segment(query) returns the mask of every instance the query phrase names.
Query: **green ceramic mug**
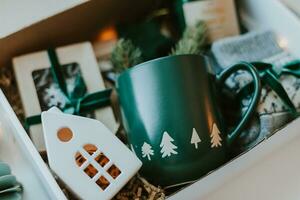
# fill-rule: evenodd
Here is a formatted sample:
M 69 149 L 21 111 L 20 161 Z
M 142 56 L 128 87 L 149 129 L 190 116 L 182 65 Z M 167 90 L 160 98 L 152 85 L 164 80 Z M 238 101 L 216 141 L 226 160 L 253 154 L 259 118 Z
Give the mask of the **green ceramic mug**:
M 123 123 L 133 150 L 143 163 L 141 174 L 153 183 L 165 186 L 181 184 L 196 180 L 210 171 L 218 167 L 228 160 L 227 148 L 240 133 L 255 110 L 260 96 L 261 86 L 258 73 L 252 65 L 247 63 L 239 63 L 227 69 L 220 74 L 216 75 L 212 72 L 208 57 L 196 55 L 180 55 L 160 58 L 140 64 L 122 73 L 117 79 L 117 90 L 121 107 Z M 253 76 L 254 92 L 250 105 L 239 123 L 231 133 L 225 133 L 216 99 L 221 86 L 230 75 L 239 70 L 246 70 Z

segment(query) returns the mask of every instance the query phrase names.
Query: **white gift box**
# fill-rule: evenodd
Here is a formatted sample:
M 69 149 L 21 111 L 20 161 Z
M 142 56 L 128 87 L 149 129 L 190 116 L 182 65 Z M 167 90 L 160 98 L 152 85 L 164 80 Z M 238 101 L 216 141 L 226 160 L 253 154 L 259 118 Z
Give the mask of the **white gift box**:
M 23 186 L 23 200 L 36 200 L 40 199 L 47 200 L 55 200 L 53 199 L 65 200 L 66 198 L 53 177 L 48 168 L 42 159 L 25 131 L 16 116 L 1 90 L 0 91 L 0 159 L 8 164 L 12 168 L 12 173 Z
M 14 0 L 4 0 L 5 6 L 0 5 L 0 67 L 7 66 L 13 57 L 31 52 L 42 50 L 54 45 L 59 46 L 76 42 L 82 41 L 82 38 L 89 38 L 93 32 L 106 23 L 108 18 L 115 21 L 116 17 L 111 13 L 118 13 L 118 16 L 127 15 L 134 15 L 135 12 L 128 12 L 133 4 L 140 14 L 150 5 L 152 1 L 137 1 L 133 2 L 128 0 L 122 1 L 94 1 L 72 0 L 61 3 L 56 0 L 25 0 L 21 2 Z M 226 200 L 245 199 L 257 200 L 266 199 L 297 199 L 300 195 L 299 189 L 300 179 L 298 172 L 299 166 L 299 144 L 300 139 L 297 132 L 299 121 L 298 119 L 285 128 L 243 155 L 212 173 L 193 185 L 184 189 L 169 197 L 171 199 L 222 199 Z M 6 155 L 0 150 L 0 158 L 11 165 L 13 172 L 24 186 L 24 199 L 65 199 L 62 193 L 15 116 L 1 94 L 0 105 L 1 118 L 4 139 L 0 141 L 0 148 L 7 148 Z M 299 35 L 300 31 L 300 22 L 298 17 L 287 8 L 278 0 L 241 0 L 242 23 L 250 30 L 272 28 L 281 38 L 282 44 L 296 56 L 300 55 Z M 22 6 L 21 12 L 15 12 L 16 4 Z M 28 169 L 26 174 L 22 173 L 24 169 Z M 30 180 L 25 177 L 30 175 Z

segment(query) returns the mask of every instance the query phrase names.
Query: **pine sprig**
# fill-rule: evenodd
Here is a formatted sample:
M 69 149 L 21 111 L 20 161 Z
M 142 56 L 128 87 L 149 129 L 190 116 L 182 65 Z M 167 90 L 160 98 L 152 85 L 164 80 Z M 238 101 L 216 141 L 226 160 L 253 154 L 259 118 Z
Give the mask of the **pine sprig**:
M 127 69 L 128 68 L 132 67 L 142 62 L 142 53 L 140 49 L 133 44 L 131 40 L 125 39 L 120 39 L 117 43 L 112 53 L 111 57 L 111 61 L 113 64 L 114 68 L 116 72 L 120 73 Z
M 172 55 L 192 54 L 200 54 L 203 50 L 207 36 L 207 29 L 206 25 L 203 21 L 199 21 L 194 25 L 196 26 L 191 26 L 187 27 L 183 34 L 182 38 L 179 40 L 175 47 L 175 48 L 172 49 L 171 54 Z

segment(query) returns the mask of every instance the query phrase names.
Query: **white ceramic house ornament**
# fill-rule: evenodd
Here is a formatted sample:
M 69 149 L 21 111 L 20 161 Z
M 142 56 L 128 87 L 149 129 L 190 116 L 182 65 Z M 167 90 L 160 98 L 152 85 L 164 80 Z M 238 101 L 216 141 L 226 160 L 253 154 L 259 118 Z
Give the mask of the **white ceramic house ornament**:
M 129 180 L 138 171 L 142 164 L 140 160 L 106 127 L 101 122 L 97 120 L 62 113 L 57 108 L 53 108 L 48 111 L 42 113 L 42 122 L 45 141 L 50 167 L 69 188 L 76 195 L 81 199 L 95 200 L 98 199 L 111 199 Z

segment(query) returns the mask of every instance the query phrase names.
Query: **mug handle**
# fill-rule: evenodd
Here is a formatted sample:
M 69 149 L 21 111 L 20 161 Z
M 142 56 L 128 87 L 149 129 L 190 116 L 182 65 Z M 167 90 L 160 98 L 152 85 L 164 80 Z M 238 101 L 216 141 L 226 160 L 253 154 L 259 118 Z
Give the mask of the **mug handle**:
M 233 142 L 241 132 L 250 119 L 252 115 L 255 111 L 258 103 L 260 99 L 261 91 L 261 81 L 258 73 L 254 66 L 252 64 L 245 62 L 241 62 L 239 63 L 234 65 L 224 70 L 219 74 L 217 75 L 217 79 L 218 83 L 223 85 L 230 75 L 239 70 L 244 70 L 249 72 L 253 78 L 254 89 L 254 93 L 252 99 L 251 97 L 251 102 L 241 120 L 235 128 L 227 136 L 227 142 L 230 146 Z

